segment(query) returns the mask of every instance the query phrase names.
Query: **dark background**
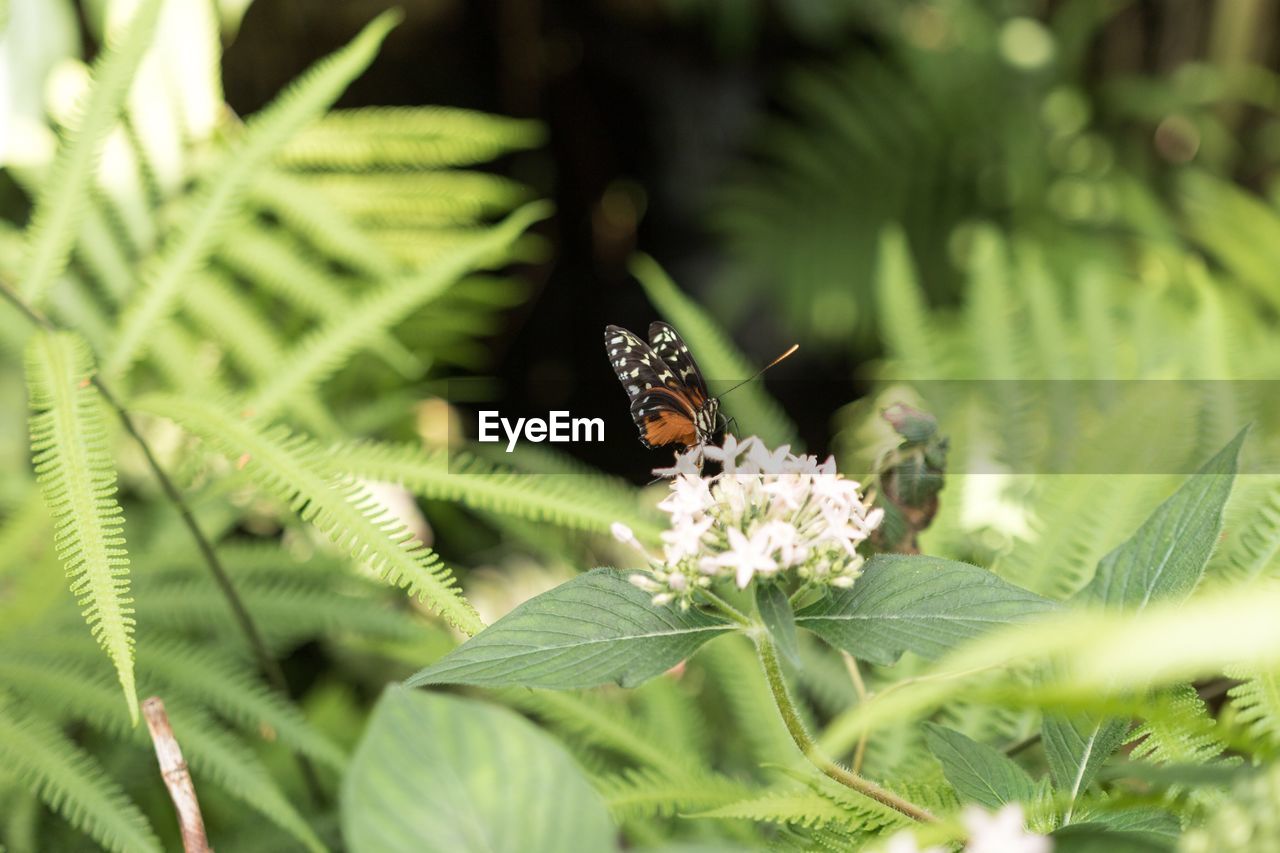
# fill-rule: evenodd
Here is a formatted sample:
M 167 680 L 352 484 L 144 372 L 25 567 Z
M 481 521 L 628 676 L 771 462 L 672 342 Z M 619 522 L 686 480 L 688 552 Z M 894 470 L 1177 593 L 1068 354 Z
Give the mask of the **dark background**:
M 600 343 L 602 327 L 613 322 L 642 332 L 657 315 L 626 271 L 626 259 L 637 248 L 654 256 L 683 288 L 721 315 L 739 346 L 761 365 L 794 341 L 801 351 L 764 380 L 797 423 L 809 451 L 828 450 L 833 412 L 865 391 L 858 368 L 879 351 L 874 337 L 850 337 L 847 347 L 808 342 L 804 328 L 787 327 L 758 289 L 737 299 L 732 287 L 708 293 L 725 263 L 725 249 L 707 225 L 716 190 L 735 163 L 752 157 L 752 137 L 766 118 L 788 108 L 776 93 L 789 71 L 856 53 L 876 58 L 892 48 L 870 18 L 899 13 L 908 3 L 762 0 L 723 3 L 668 0 L 413 0 L 400 4 L 407 14 L 370 70 L 346 93 L 339 106 L 441 104 L 540 119 L 549 131 L 547 146 L 494 165 L 555 201 L 558 215 L 540 228 L 552 245 L 548 262 L 522 271 L 533 287 L 532 298 L 511 314 L 505 333 L 492 340 L 492 369 L 504 384 L 504 404 L 520 411 L 595 411 L 612 377 Z M 308 64 L 345 43 L 358 28 L 391 3 L 380 0 L 255 0 L 224 56 L 227 101 L 242 115 L 257 110 Z M 992 2 L 993 14 L 1029 14 L 1047 20 L 1058 12 L 1105 10 L 1106 21 L 1088 47 L 1081 86 L 1123 75 L 1163 76 L 1206 54 L 1210 19 L 1222 10 L 1210 0 L 1126 2 Z M 657 459 L 636 444 L 632 452 L 583 449 L 585 459 L 637 479 Z M 1271 26 L 1255 38 L 1253 57 L 1274 68 L 1276 28 Z M 1261 173 L 1247 160 L 1234 167 L 1240 183 L 1257 184 Z M 542 399 L 539 388 L 566 388 L 566 399 Z M 1135 138 L 1150 148 L 1151 127 L 1143 127 Z M 618 415 L 625 418 L 625 396 L 614 392 Z M 1269 20 L 1266 3 L 1253 5 L 1253 13 Z M 920 256 L 945 256 L 916 242 Z M 821 396 L 801 380 L 820 378 Z
M 518 2 L 407 3 L 405 21 L 393 32 L 375 64 L 347 93 L 338 106 L 443 104 L 540 119 L 549 131 L 548 146 L 498 165 L 556 201 L 557 215 L 542 231 L 554 241 L 551 261 L 526 273 L 537 288 L 532 299 L 513 314 L 506 335 L 494 341 L 494 369 L 506 388 L 502 404 L 521 414 L 554 406 L 595 415 L 601 391 L 613 394 L 618 416 L 626 418 L 626 396 L 615 384 L 600 341 L 604 325 L 615 323 L 642 332 L 657 315 L 626 270 L 626 258 L 637 248 L 654 256 L 683 287 L 693 291 L 717 264 L 717 252 L 704 224 L 708 197 L 745 141 L 757 112 L 767 107 L 770 79 L 781 69 L 819 51 L 798 41 L 784 28 L 764 24 L 749 51 L 717 47 L 709 28 L 681 23 L 654 3 Z M 224 57 L 227 101 L 242 115 L 260 108 L 307 64 L 344 44 L 365 21 L 390 4 L 381 2 L 328 3 L 315 0 L 255 0 Z M 826 447 L 832 410 L 857 395 L 851 359 L 805 349 L 775 370 L 767 382 L 796 419 L 811 451 Z M 791 343 L 763 315 L 732 331 L 739 345 L 762 365 Z M 633 452 L 575 447 L 585 459 L 634 476 L 656 460 L 637 443 Z M 833 399 L 806 399 L 800 389 L 788 400 L 787 379 L 811 375 L 817 370 Z M 547 399 L 546 389 L 575 389 L 568 399 Z

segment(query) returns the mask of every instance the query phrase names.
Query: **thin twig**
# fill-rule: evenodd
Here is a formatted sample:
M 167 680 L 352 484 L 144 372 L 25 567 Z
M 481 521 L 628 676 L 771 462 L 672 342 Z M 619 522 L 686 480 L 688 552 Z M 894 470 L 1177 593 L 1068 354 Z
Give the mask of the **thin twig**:
M 842 658 L 848 671 L 860 704 L 866 702 L 870 694 L 861 675 L 857 660 L 849 652 L 841 651 Z M 853 757 L 852 768 L 853 773 L 860 773 L 864 760 L 870 732 L 864 731 L 860 737 Z
M 163 779 L 178 816 L 183 847 L 186 853 L 210 853 L 210 848 L 195 788 L 179 745 L 174 735 L 162 700 L 156 695 L 143 701 L 141 709 L 151 736 Z
M 245 636 L 260 669 L 274 689 L 288 697 L 289 693 L 287 681 L 278 661 L 271 655 L 252 617 L 240 596 L 208 537 L 204 534 L 186 500 L 162 467 L 145 438 L 141 435 L 128 412 L 100 377 L 97 373 L 89 379 L 108 406 L 113 409 L 125 430 L 141 449 L 148 465 L 169 501 L 173 504 L 196 545 L 209 571 L 228 605 L 241 632 Z M 51 331 L 58 331 L 59 327 L 47 317 L 29 305 L 5 281 L 0 281 L 0 294 L 36 326 Z M 296 754 L 299 767 L 313 799 L 319 804 L 326 801 L 316 772 L 306 755 Z

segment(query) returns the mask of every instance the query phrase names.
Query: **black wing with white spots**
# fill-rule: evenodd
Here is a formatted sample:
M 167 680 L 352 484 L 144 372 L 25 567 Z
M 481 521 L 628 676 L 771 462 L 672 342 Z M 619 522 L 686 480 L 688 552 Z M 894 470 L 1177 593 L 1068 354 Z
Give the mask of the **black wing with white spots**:
M 704 405 L 709 396 L 703 377 L 686 344 L 673 327 L 663 321 L 655 321 L 650 326 L 648 332 L 650 345 L 656 355 L 672 369 L 679 384 L 674 390 L 684 390 L 695 409 Z
M 676 374 L 674 368 L 660 357 L 651 346 L 632 333 L 620 327 L 610 325 L 605 330 L 606 351 L 616 375 L 629 397 L 631 414 L 640 434 L 641 442 L 650 448 L 675 443 L 691 446 L 704 439 L 695 424 L 700 406 L 693 404 L 687 387 Z

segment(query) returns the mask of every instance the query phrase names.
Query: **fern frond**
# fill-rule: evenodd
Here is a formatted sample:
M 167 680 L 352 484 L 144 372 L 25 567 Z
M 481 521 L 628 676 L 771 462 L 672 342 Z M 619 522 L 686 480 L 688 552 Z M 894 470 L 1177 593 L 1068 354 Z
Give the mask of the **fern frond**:
M 381 43 L 397 19 L 396 13 L 385 13 L 369 24 L 351 43 L 313 66 L 269 106 L 249 120 L 244 134 L 224 155 L 204 180 L 183 223 L 184 229 L 167 243 L 156 269 L 125 309 L 116 343 L 106 362 L 106 371 L 113 375 L 123 375 L 148 348 L 150 334 L 170 315 L 185 279 L 205 262 L 230 217 L 240 208 L 246 188 L 270 157 L 302 126 L 324 111 L 373 59 Z
M 640 733 L 630 714 L 615 703 L 608 704 L 595 695 L 543 690 L 505 689 L 498 692 L 505 704 L 541 718 L 570 739 L 606 749 L 652 768 L 670 778 L 683 778 L 693 770 L 685 758 L 665 749 Z
M 92 188 L 87 197 L 82 200 L 83 211 L 75 243 L 77 257 L 105 300 L 114 307 L 124 302 L 136 286 L 137 279 L 134 267 L 134 256 L 154 244 L 155 235 L 151 209 L 131 210 L 128 222 L 117 204 L 113 204 L 99 188 Z M 49 181 L 39 169 L 18 167 L 10 170 L 21 187 L 30 195 L 36 195 Z M 0 240 L 0 253 L 6 248 Z M 108 149 L 113 140 L 108 138 Z
M 199 704 L 176 692 L 164 692 L 169 716 L 188 762 L 194 770 L 197 783 L 206 778 L 267 817 L 313 849 L 322 848 L 311 831 L 270 776 L 256 754 L 197 708 Z M 101 679 L 91 667 L 77 663 L 72 657 L 54 654 L 43 660 L 0 661 L 0 673 L 13 689 L 54 716 L 69 721 L 81 721 L 111 738 L 131 742 L 145 752 L 150 752 L 150 738 L 144 728 L 132 726 L 120 710 L 108 681 Z
M 686 775 L 674 779 L 662 773 L 650 769 L 640 770 L 628 770 L 615 775 L 595 779 L 595 786 L 601 794 L 614 818 L 619 821 L 658 817 L 669 817 L 694 811 L 705 811 L 722 807 L 749 797 L 751 792 L 749 788 L 724 776 L 708 774 Z
M 60 147 L 49 176 L 42 186 L 29 228 L 29 253 L 23 270 L 21 291 L 28 304 L 40 305 L 49 287 L 66 266 L 86 207 L 84 200 L 89 197 L 95 169 L 104 140 L 114 125 L 141 59 L 153 37 L 160 7 L 160 0 L 147 0 L 139 5 L 127 30 L 119 40 L 110 42 L 94 64 L 92 76 L 95 81 L 79 124 Z
M 924 293 L 920 286 L 905 234 L 899 226 L 884 229 L 880 237 L 875 282 L 880 332 L 902 378 L 909 380 L 925 380 L 939 377 L 937 366 L 940 360 Z
M 335 111 L 302 133 L 282 151 L 279 160 L 290 167 L 313 169 L 423 168 L 465 165 L 482 162 L 511 151 L 536 147 L 545 139 L 545 131 L 538 122 L 494 116 L 462 109 L 435 107 L 404 108 L 374 107 L 361 109 Z
M 68 271 L 62 274 L 45 295 L 48 312 L 61 328 L 74 329 L 98 352 L 110 339 L 112 320 L 92 289 L 78 274 Z
M 141 650 L 139 665 L 148 677 L 170 685 L 157 691 L 166 696 L 171 691 L 198 701 L 251 732 L 258 734 L 267 726 L 282 743 L 326 766 L 339 770 L 346 766 L 346 757 L 338 746 L 313 728 L 293 705 L 249 675 L 241 662 L 213 650 L 173 640 L 152 640 Z
M 660 530 L 652 515 L 641 511 L 636 490 L 602 483 L 593 478 L 573 475 L 529 475 L 476 458 L 466 453 L 408 445 L 392 445 L 370 442 L 337 445 L 330 452 L 332 469 L 365 479 L 398 483 L 422 498 L 458 502 L 470 508 L 588 531 L 607 533 L 612 522 L 622 521 L 633 527 L 637 534 L 655 541 Z
M 185 311 L 207 336 L 221 344 L 239 369 L 251 382 L 264 381 L 277 368 L 284 356 L 275 334 L 262 317 L 231 283 L 214 274 L 204 274 L 191 277 L 183 293 Z M 337 435 L 341 430 L 323 405 L 312 396 L 303 396 L 293 402 L 295 419 L 318 434 Z
M 631 272 L 641 283 L 650 301 L 690 344 L 705 377 L 725 382 L 747 379 L 756 371 L 706 311 L 678 288 L 655 261 L 647 255 L 635 255 L 630 262 Z M 772 447 L 788 443 L 795 451 L 802 446 L 796 429 L 779 404 L 766 393 L 758 383 L 748 383 L 737 390 L 729 408 L 742 415 L 741 429 L 747 434 L 757 435 Z
M 786 764 L 794 760 L 798 751 L 781 719 L 754 652 L 746 638 L 733 637 L 716 641 L 705 646 L 699 652 L 695 661 L 709 673 L 724 701 L 724 706 L 733 721 L 735 730 L 742 733 L 749 762 L 756 764 Z
M 1229 532 L 1211 558 L 1206 570 L 1207 577 L 1226 582 L 1242 582 L 1272 576 L 1276 569 L 1277 555 L 1280 551 L 1280 477 L 1262 474 L 1248 474 L 1238 477 L 1226 509 L 1224 529 Z
M 350 635 L 393 641 L 409 641 L 423 637 L 423 626 L 406 610 L 393 608 L 378 597 L 342 591 L 298 577 L 285 576 L 248 578 L 232 571 L 240 595 L 269 647 L 283 651 L 310 637 L 333 634 Z M 147 624 L 188 635 L 195 634 L 201 637 L 234 637 L 235 625 L 233 616 L 217 598 L 217 592 L 206 578 L 195 575 L 154 583 L 139 577 L 136 585 L 138 618 Z M 309 570 L 302 566 L 294 571 L 304 573 Z
M 118 784 L 109 778 L 98 763 L 44 719 L 10 702 L 0 706 L 0 760 L 36 790 L 43 802 L 60 814 L 73 826 L 89 835 L 105 848 L 123 853 L 138 851 L 161 851 L 162 847 L 143 815 Z
M 838 651 L 807 634 L 802 636 L 800 651 L 802 665 L 797 672 L 797 680 L 818 709 L 828 716 L 834 716 L 857 704 L 859 699 L 848 668 Z
M 1273 749 L 1280 747 L 1280 674 L 1273 672 L 1252 672 L 1236 670 L 1229 673 L 1233 677 L 1242 679 L 1243 683 L 1228 689 L 1230 708 L 1237 721 L 1242 724 L 1253 738 Z
M 375 278 L 387 278 L 396 275 L 403 267 L 347 218 L 330 207 L 325 196 L 294 176 L 271 168 L 259 173 L 249 190 L 251 202 L 266 214 L 280 221 L 287 229 L 305 240 L 318 253 L 335 261 L 353 272 Z
M 291 506 L 303 520 L 313 524 L 336 544 L 391 583 L 405 588 L 438 612 L 446 621 L 470 635 L 484 627 L 476 613 L 458 591 L 453 576 L 434 553 L 404 531 L 403 526 L 388 515 L 362 485 L 347 478 L 330 476 L 329 463 L 308 439 L 279 428 L 266 432 L 203 401 L 158 395 L 138 401 L 137 408 L 172 419 L 231 458 L 244 461 L 244 470 L 257 484 Z
M 130 607 L 127 552 L 124 547 L 122 511 L 116 498 L 116 473 L 108 447 L 109 436 L 95 391 L 89 384 L 94 364 L 87 344 L 71 332 L 39 333 L 27 349 L 26 367 L 31 409 L 30 425 L 33 462 L 48 508 L 56 523 L 55 541 L 77 602 L 93 636 L 114 664 L 132 719 L 137 722 L 138 708 L 133 663 L 135 621 Z
M 189 758 L 197 784 L 205 777 L 273 822 L 303 844 L 309 851 L 323 851 L 327 849 L 310 825 L 274 780 L 257 754 L 222 728 L 207 715 L 188 707 L 186 699 L 175 699 L 168 702 L 167 707 L 176 738 Z
M 308 250 L 278 229 L 263 228 L 259 222 L 253 226 L 235 229 L 219 251 L 219 259 L 240 276 L 285 300 L 302 313 L 323 320 L 334 321 L 351 311 L 354 301 L 331 275 L 310 259 Z M 370 340 L 370 349 L 405 377 L 419 377 L 425 368 L 422 362 L 390 333 L 385 331 Z
M 770 793 L 687 815 L 692 818 L 732 818 L 807 828 L 817 828 L 832 825 L 843 828 L 860 830 L 871 829 L 886 825 L 893 825 L 906 821 L 895 821 L 892 817 L 870 809 L 856 810 L 806 788 L 797 788 L 790 790 Z
M 1171 490 L 1176 478 L 1161 474 L 1130 474 L 1102 478 L 1085 472 L 1041 477 L 1031 501 L 1036 537 L 1016 541 L 1013 548 L 997 560 L 993 570 L 1009 581 L 1046 596 L 1067 598 L 1087 583 L 1103 555 L 1128 535 L 1141 522 L 1143 515 Z M 1188 424 L 1169 424 L 1162 405 L 1128 405 L 1119 407 L 1086 431 L 1071 457 L 1068 470 L 1103 471 L 1120 459 L 1134 470 L 1168 470 L 1171 460 L 1184 459 L 1192 441 Z
M 631 697 L 645 728 L 655 740 L 660 740 L 670 745 L 673 750 L 692 757 L 696 764 L 710 766 L 711 737 L 705 717 L 700 711 L 695 696 L 683 682 L 670 678 L 657 678 L 649 681 L 634 690 Z
M 1129 756 L 1134 759 L 1173 764 L 1201 764 L 1209 762 L 1221 755 L 1226 747 L 1218 731 L 1217 721 L 1210 715 L 1204 702 L 1190 685 L 1184 685 L 1170 691 L 1161 707 L 1161 712 L 1134 730 L 1130 739 L 1135 744 Z
M 286 406 L 294 395 L 321 382 L 335 371 L 349 356 L 376 336 L 403 320 L 410 312 L 433 299 L 464 274 L 492 262 L 530 225 L 549 214 L 548 205 L 535 203 L 520 208 L 487 232 L 484 238 L 458 249 L 428 268 L 399 280 L 392 280 L 356 302 L 345 317 L 333 319 L 301 341 L 271 380 L 261 385 L 248 404 L 249 409 L 265 417 Z
M 368 230 L 371 238 L 385 251 L 412 269 L 422 269 L 449 257 L 453 253 L 470 245 L 484 241 L 489 229 L 482 225 L 447 226 L 431 227 L 379 225 Z M 499 260 L 503 263 L 535 263 L 546 258 L 546 243 L 540 236 L 525 233 L 516 238 Z
M 445 171 L 348 175 L 324 173 L 306 174 L 299 177 L 326 196 L 356 222 L 377 225 L 402 225 L 415 223 L 427 226 L 459 225 L 477 222 L 488 216 L 507 211 L 530 200 L 530 189 L 511 179 L 480 172 Z

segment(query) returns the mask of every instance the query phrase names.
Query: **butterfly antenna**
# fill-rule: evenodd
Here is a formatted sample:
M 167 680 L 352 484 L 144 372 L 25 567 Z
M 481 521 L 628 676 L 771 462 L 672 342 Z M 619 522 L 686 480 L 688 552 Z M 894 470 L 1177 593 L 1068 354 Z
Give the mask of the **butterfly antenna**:
M 717 396 L 721 398 L 730 392 L 758 378 L 765 372 L 778 364 L 796 352 L 799 348 L 799 344 L 793 344 L 790 348 L 774 359 L 774 360 L 747 379 L 741 381 Z

